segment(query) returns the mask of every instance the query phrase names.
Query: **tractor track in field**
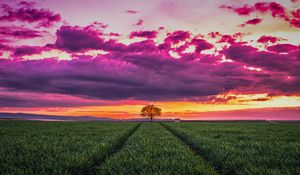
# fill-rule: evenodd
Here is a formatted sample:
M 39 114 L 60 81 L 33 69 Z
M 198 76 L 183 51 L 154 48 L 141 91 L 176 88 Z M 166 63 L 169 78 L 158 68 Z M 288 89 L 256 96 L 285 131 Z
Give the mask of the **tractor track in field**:
M 119 138 L 116 143 L 109 147 L 105 154 L 95 158 L 92 158 L 93 163 L 88 166 L 83 167 L 74 171 L 74 169 L 72 174 L 77 175 L 92 175 L 96 174 L 95 168 L 97 167 L 101 167 L 102 164 L 109 158 L 120 151 L 123 147 L 125 143 L 128 139 L 130 137 L 135 133 L 142 124 L 143 123 L 138 123 L 140 124 L 137 124 L 133 127 L 126 133 Z
M 160 123 L 162 126 L 172 134 L 179 140 L 189 148 L 195 155 L 199 157 L 209 166 L 214 170 L 215 174 L 221 174 L 217 167 L 213 166 L 207 158 L 203 155 L 203 151 L 201 150 L 192 143 L 182 135 L 180 134 L 174 129 L 166 125 L 167 124 Z

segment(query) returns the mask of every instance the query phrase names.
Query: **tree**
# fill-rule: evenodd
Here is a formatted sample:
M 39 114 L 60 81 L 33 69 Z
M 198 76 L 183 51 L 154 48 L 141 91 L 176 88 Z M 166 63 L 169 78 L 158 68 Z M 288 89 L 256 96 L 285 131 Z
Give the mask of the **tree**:
M 141 116 L 145 117 L 149 117 L 151 120 L 152 123 L 153 118 L 161 115 L 161 109 L 157 107 L 154 105 L 148 105 L 144 107 L 143 107 L 141 111 Z

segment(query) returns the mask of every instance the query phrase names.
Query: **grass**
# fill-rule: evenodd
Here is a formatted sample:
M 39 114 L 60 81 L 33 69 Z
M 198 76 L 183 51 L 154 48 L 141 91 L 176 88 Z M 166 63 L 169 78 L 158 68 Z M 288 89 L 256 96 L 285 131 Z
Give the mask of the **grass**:
M 234 122 L 191 122 L 173 123 L 169 122 L 161 123 L 144 123 L 114 122 L 49 122 L 27 121 L 9 121 L 1 120 L 0 125 L 0 174 L 8 175 L 13 174 L 112 174 L 120 175 L 125 174 L 135 175 L 154 174 L 160 175 L 171 174 L 234 174 L 285 175 L 300 174 L 300 123 Z
M 140 129 L 132 135 L 125 144 L 122 150 L 106 161 L 102 166 L 98 168 L 97 174 L 125 175 L 130 174 L 145 174 L 149 175 L 156 174 L 166 175 L 187 174 L 207 174 L 211 175 L 216 174 L 212 168 L 190 150 L 186 145 L 182 143 L 173 135 L 159 124 L 157 123 L 143 123 Z
M 277 175 L 300 174 L 300 125 L 291 123 L 287 124 L 272 124 L 260 122 L 251 123 L 247 122 L 240 123 L 236 122 L 232 123 L 218 123 L 175 123 L 177 124 L 167 123 L 164 124 L 176 135 L 201 153 L 203 157 L 211 163 L 217 169 L 220 174 L 268 174 Z
M 103 157 L 110 148 L 117 144 L 119 139 L 137 124 L 131 123 L 111 123 L 89 122 L 44 122 L 22 121 L 0 121 L 0 174 L 72 174 L 93 165 L 97 159 L 102 156 Z

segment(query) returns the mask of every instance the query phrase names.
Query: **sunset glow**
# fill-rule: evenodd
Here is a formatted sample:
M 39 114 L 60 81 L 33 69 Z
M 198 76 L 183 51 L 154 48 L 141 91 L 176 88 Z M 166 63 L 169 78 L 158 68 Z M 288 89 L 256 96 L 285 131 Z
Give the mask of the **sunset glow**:
M 243 1 L 221 0 L 217 1 L 177 0 L 155 0 L 151 1 L 137 0 L 123 2 L 119 0 L 113 1 L 91 0 L 84 1 L 74 0 L 53 1 L 49 0 L 40 1 L 2 0 L 0 16 L 0 112 L 27 113 L 72 116 L 87 116 L 108 117 L 121 119 L 140 118 L 140 111 L 143 106 L 150 104 L 158 105 L 162 110 L 162 118 L 175 118 L 200 120 L 229 119 L 237 119 L 300 120 L 300 1 L 295 0 L 259 1 L 247 0 Z

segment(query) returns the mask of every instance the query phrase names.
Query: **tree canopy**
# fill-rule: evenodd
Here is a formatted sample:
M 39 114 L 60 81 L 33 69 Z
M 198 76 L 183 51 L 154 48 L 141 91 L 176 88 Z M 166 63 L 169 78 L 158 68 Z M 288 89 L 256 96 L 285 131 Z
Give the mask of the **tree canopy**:
M 141 111 L 141 116 L 150 118 L 151 120 L 152 123 L 153 118 L 161 115 L 161 110 L 160 108 L 155 106 L 156 105 L 148 105 L 144 107 L 143 107 Z

